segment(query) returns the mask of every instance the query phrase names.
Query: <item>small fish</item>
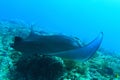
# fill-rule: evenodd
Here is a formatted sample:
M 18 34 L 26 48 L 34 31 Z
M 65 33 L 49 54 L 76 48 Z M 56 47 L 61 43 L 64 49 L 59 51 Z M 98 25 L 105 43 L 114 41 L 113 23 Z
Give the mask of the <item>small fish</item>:
M 6 57 L 8 55 L 6 53 L 2 53 L 1 55 L 0 53 L 0 56 L 2 56 Z
M 64 35 L 39 35 L 34 33 L 36 32 L 31 31 L 30 35 L 25 39 L 20 38 L 22 37 L 17 37 L 17 36 L 15 37 L 14 42 L 11 47 L 18 51 L 22 52 L 24 56 L 28 56 L 34 54 L 49 55 L 56 56 L 64 58 L 77 60 L 84 61 L 90 59 L 95 53 L 99 47 L 102 41 L 103 37 L 103 33 L 101 31 L 100 35 L 91 42 L 88 44 L 82 47 L 83 46 L 80 46 L 79 42 L 78 42 L 72 38 Z
M 4 57 L 8 56 L 7 52 L 0 50 L 0 56 L 4 56 Z

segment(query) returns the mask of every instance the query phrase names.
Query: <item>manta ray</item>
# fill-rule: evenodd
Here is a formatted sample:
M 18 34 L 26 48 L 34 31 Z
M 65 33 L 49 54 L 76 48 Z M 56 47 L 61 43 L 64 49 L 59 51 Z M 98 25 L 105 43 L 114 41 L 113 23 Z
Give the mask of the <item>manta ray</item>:
M 102 41 L 103 37 L 103 32 L 102 32 L 92 41 L 88 44 L 83 46 L 77 41 L 73 38 L 65 35 L 60 34 L 46 35 L 41 35 L 36 33 L 32 31 L 31 32 L 27 38 L 25 39 L 24 39 L 21 37 L 15 36 L 14 41 L 14 43 L 10 46 L 13 48 L 17 51 L 18 51 L 22 52 L 24 56 L 29 56 L 34 54 L 47 55 L 55 56 L 63 58 L 77 60 L 81 61 L 85 61 L 91 58 L 95 53 L 98 49 Z

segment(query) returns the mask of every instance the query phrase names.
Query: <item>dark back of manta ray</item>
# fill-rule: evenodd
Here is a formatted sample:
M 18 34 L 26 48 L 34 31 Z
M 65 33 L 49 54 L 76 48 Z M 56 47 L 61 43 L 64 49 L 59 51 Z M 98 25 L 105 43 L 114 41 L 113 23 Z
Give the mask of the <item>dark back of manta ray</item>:
M 43 36 L 44 35 L 40 36 L 40 35 L 38 36 L 37 34 L 37 37 L 33 36 L 26 38 L 28 39 L 23 39 L 20 37 L 15 37 L 14 44 L 12 46 L 15 50 L 19 51 L 25 54 L 38 54 L 49 55 L 49 53 L 53 53 L 63 51 L 74 49 L 82 46 L 74 39 L 70 37 L 63 35 L 57 35 Z

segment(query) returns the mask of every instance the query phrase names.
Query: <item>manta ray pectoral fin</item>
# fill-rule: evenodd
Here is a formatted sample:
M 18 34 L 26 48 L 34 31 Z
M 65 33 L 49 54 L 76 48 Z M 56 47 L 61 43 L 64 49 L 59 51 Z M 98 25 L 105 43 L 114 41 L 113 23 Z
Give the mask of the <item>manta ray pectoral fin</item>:
M 95 53 L 99 47 L 102 41 L 103 37 L 103 32 L 102 32 L 96 37 L 98 38 L 96 38 L 88 44 L 85 46 L 84 47 L 71 50 L 60 52 L 52 54 L 50 55 L 53 55 L 68 59 L 72 59 L 81 61 L 85 61 L 91 58 Z

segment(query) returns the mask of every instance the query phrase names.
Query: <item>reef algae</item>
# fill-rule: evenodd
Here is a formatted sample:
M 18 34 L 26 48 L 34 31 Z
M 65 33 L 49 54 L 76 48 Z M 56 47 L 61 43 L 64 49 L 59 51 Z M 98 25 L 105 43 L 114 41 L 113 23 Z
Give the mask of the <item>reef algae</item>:
M 22 57 L 22 53 L 13 49 L 10 45 L 12 44 L 14 40 L 13 40 L 15 36 L 22 36 L 25 38 L 29 35 L 30 31 L 30 28 L 27 26 L 32 26 L 24 23 L 13 21 L 1 21 L 0 24 L 1 31 L 0 34 L 0 54 L 3 54 L 1 55 L 0 56 L 0 80 L 41 80 L 118 80 L 120 79 L 119 74 L 120 76 L 120 60 L 118 55 L 118 57 L 114 57 L 110 55 L 105 55 L 105 53 L 110 54 L 106 51 L 104 51 L 98 50 L 94 56 L 89 60 L 85 62 L 78 62 L 76 61 L 63 59 L 59 57 L 54 56 L 50 57 L 51 56 L 34 55 L 31 57 L 26 58 Z M 6 55 L 3 55 L 4 54 Z

